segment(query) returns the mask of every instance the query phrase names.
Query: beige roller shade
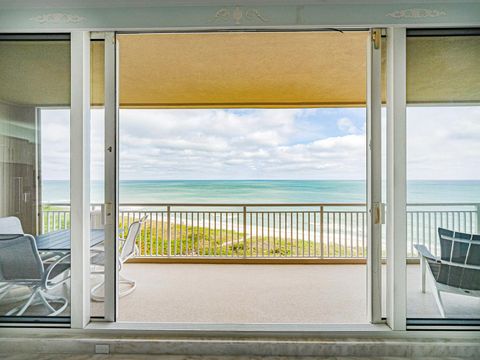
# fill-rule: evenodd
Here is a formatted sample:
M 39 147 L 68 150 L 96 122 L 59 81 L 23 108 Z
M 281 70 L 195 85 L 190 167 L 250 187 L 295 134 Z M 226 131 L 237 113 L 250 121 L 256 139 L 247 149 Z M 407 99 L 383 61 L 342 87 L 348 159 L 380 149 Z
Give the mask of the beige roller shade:
M 443 37 L 407 37 L 407 102 L 412 104 L 435 103 L 441 104 L 450 103 L 463 103 L 480 102 L 480 36 L 447 36 Z
M 362 32 L 296 32 L 292 33 L 220 33 L 119 35 L 120 54 L 119 59 L 120 72 L 119 85 L 120 106 L 124 108 L 219 107 L 296 107 L 365 106 L 366 42 L 369 34 Z M 426 104 L 473 103 L 480 102 L 480 36 L 452 36 L 448 37 L 407 37 L 407 101 L 411 104 Z M 70 102 L 70 43 L 66 41 L 0 41 L 0 101 L 20 105 L 53 106 L 68 106 Z M 104 92 L 104 49 L 102 41 L 93 41 L 91 49 L 91 101 L 94 106 L 103 106 Z M 385 101 L 385 81 L 383 81 L 383 98 Z M 385 65 L 386 50 L 381 54 Z
M 0 41 L 0 102 L 18 105 L 35 106 L 69 106 L 71 93 L 70 88 L 70 42 L 66 41 Z M 104 96 L 104 46 L 103 41 L 92 41 L 91 46 L 91 103 L 95 106 L 103 106 Z
M 91 106 L 103 106 L 104 102 L 104 66 L 105 68 L 104 61 L 104 40 L 100 41 L 92 41 L 91 44 L 90 60 L 91 66 L 91 76 L 90 80 L 91 84 Z
M 66 41 L 0 41 L 0 102 L 18 105 L 52 105 L 65 106 L 70 104 L 70 42 Z
M 126 108 L 215 107 L 321 107 L 365 106 L 366 89 L 366 44 L 368 32 L 292 32 L 288 33 L 213 33 L 177 34 L 119 35 L 119 59 L 120 73 L 119 88 L 120 106 Z

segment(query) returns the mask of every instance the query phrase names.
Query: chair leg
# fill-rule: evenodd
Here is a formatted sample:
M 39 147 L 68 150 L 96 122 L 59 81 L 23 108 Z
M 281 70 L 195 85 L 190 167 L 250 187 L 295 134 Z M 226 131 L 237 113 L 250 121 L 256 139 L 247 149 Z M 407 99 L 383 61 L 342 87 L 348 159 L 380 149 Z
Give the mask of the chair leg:
M 41 301 L 50 311 L 50 312 L 54 312 L 56 311 L 55 308 L 52 307 L 48 301 L 45 296 L 42 292 L 39 292 L 39 296 Z
M 440 291 L 437 289 L 433 289 L 433 294 L 438 308 L 442 318 L 446 318 L 443 301 L 442 302 Z
M 421 285 L 422 293 L 425 293 L 426 291 L 426 260 L 425 260 L 422 255 L 420 262 L 421 260 Z
M 119 284 L 124 285 L 128 285 L 128 288 L 124 290 L 119 290 L 119 297 L 123 297 L 131 293 L 135 290 L 136 286 L 136 281 L 132 280 L 126 278 L 120 274 L 119 275 Z M 104 298 L 106 297 L 97 295 L 97 290 L 104 286 L 104 280 L 103 280 L 98 284 L 91 288 L 91 298 L 93 301 L 102 302 L 106 299 Z
M 35 288 L 25 304 L 22 307 L 18 306 L 6 313 L 6 316 L 11 316 L 15 315 L 16 316 L 22 316 L 25 311 L 31 306 L 33 301 L 37 295 L 38 294 L 39 288 Z
M 5 286 L 3 286 L 0 290 L 1 294 L 0 292 L 0 300 L 8 294 L 10 290 L 13 286 L 12 284 L 8 284 Z
M 136 286 L 136 282 L 133 280 L 128 279 L 123 276 L 120 273 L 119 276 L 119 283 L 121 284 L 125 284 L 129 286 L 130 287 L 123 291 L 119 291 L 119 297 L 122 297 L 127 295 L 131 293 L 135 290 Z
M 71 278 L 71 271 L 70 269 L 66 271 L 65 272 L 63 275 L 63 280 L 65 280 L 62 285 L 62 288 L 65 295 L 68 296 L 69 283 L 70 282 L 66 281 L 70 276 Z
M 68 299 L 64 297 L 60 296 L 52 295 L 40 290 L 39 294 L 42 300 L 49 309 L 53 309 L 54 311 L 49 314 L 48 316 L 56 316 L 63 312 L 65 310 L 68 305 Z M 64 303 L 56 310 L 49 304 L 51 303 Z
M 429 267 L 427 270 L 426 261 L 424 261 L 425 265 L 425 277 L 427 276 L 426 272 L 428 271 L 428 277 L 429 287 L 432 291 L 437 306 L 442 318 L 446 317 L 444 306 L 441 296 L 440 291 L 438 290 L 436 281 Z M 425 286 L 422 282 L 422 287 Z M 422 274 L 423 278 L 424 274 Z
M 98 302 L 103 302 L 105 299 L 105 297 L 103 296 L 96 295 L 97 290 L 102 287 L 104 287 L 104 281 L 103 279 L 100 283 L 91 288 L 91 292 L 90 290 L 92 300 Z
M 67 298 L 61 296 L 51 295 L 47 293 L 39 288 L 35 288 L 26 303 L 21 307 L 19 306 L 9 311 L 5 316 L 22 316 L 28 308 L 34 305 L 38 305 L 43 304 L 51 312 L 46 316 L 55 316 L 61 313 L 65 310 L 68 305 L 68 301 Z M 64 303 L 57 310 L 49 303 Z M 33 301 L 37 298 L 38 297 L 37 301 Z

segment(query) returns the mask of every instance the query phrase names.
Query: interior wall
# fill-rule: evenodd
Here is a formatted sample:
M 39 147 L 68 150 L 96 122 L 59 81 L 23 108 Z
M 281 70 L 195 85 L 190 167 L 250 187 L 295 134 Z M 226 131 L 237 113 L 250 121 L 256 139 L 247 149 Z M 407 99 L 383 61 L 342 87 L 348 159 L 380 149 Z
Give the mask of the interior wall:
M 35 234 L 37 221 L 36 211 L 37 189 L 36 179 L 38 175 L 36 169 L 36 111 L 34 107 L 16 106 L 0 102 L 0 199 L 0 217 L 13 216 L 20 218 L 25 233 Z

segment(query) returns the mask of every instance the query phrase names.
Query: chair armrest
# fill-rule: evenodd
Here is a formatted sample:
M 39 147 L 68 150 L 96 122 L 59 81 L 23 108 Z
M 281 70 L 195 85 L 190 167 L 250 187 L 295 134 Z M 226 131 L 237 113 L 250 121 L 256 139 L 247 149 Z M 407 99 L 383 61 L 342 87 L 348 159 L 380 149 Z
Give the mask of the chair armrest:
M 427 259 L 429 259 L 436 262 L 440 262 L 440 259 L 436 257 L 428 250 L 426 246 L 422 245 L 414 245 L 415 248 L 421 256 Z

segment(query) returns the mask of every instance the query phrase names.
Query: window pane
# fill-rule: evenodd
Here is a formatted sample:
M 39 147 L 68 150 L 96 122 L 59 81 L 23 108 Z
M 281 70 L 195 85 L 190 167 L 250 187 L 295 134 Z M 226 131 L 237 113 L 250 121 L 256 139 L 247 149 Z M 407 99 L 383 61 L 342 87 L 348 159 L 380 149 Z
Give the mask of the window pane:
M 91 214 L 90 221 L 92 238 L 97 239 L 98 243 L 92 249 L 91 263 L 93 264 L 91 274 L 90 282 L 92 290 L 91 305 L 91 317 L 104 317 L 105 313 L 104 304 L 104 245 L 103 240 L 105 237 L 105 209 L 104 205 L 105 201 L 105 165 L 105 135 L 104 86 L 104 40 L 91 41 L 91 122 L 90 126 L 91 132 L 90 152 L 91 158 L 91 186 L 90 190 L 91 200 Z
M 480 317 L 480 304 L 478 297 L 480 278 L 480 267 L 472 267 L 479 250 L 473 237 L 479 233 L 480 203 L 480 105 L 477 91 L 480 87 L 478 56 L 474 60 L 472 56 L 480 50 L 480 36 L 439 36 L 407 38 L 407 96 L 409 103 L 407 110 L 407 176 L 408 180 L 407 235 L 408 246 L 407 255 L 410 259 L 407 268 L 408 294 L 407 313 L 409 318 L 430 318 L 471 319 Z M 419 262 L 421 258 L 425 261 L 424 272 Z M 425 279 L 425 289 L 422 284 Z
M 1 40 L 0 45 L 0 143 L 0 314 L 5 321 L 17 321 L 24 320 L 47 321 L 54 316 L 59 317 L 61 321 L 69 321 L 70 311 L 70 232 L 70 193 L 69 189 L 70 163 L 69 141 L 70 127 L 70 46 L 69 40 L 55 41 L 15 41 Z M 43 275 L 50 270 L 49 276 L 45 279 Z

